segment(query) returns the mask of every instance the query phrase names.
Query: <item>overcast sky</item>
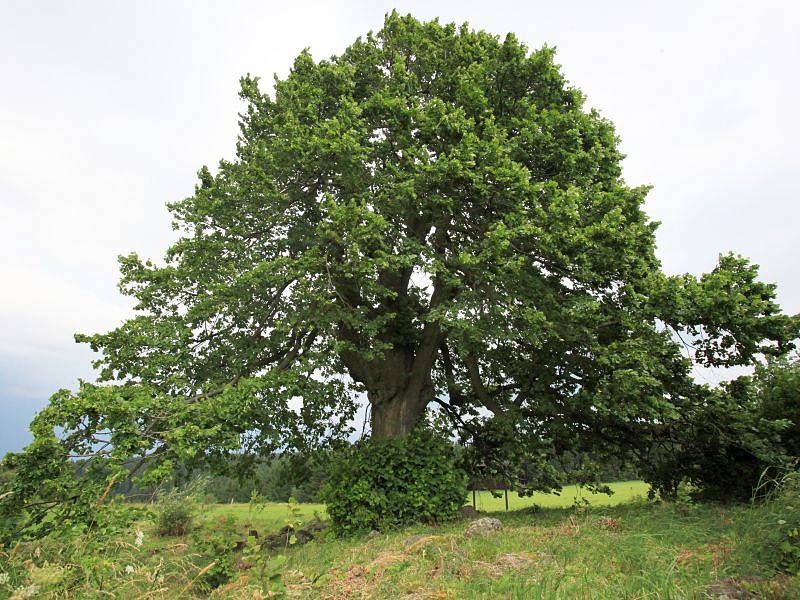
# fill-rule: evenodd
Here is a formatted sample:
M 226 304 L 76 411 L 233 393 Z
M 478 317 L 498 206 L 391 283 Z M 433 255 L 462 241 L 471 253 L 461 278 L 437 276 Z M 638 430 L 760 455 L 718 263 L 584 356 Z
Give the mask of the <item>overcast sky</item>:
M 92 377 L 91 351 L 72 342 L 73 333 L 106 331 L 130 314 L 130 301 L 118 295 L 116 255 L 132 251 L 159 258 L 173 237 L 164 203 L 191 195 L 198 167 L 233 157 L 238 113 L 238 77 L 249 72 L 270 81 L 274 73 L 284 77 L 296 55 L 306 46 L 317 59 L 340 53 L 357 36 L 380 28 L 384 14 L 394 8 L 424 19 L 464 22 L 499 35 L 512 31 L 532 48 L 554 44 L 566 77 L 588 95 L 589 103 L 615 122 L 626 153 L 624 176 L 630 184 L 653 184 L 647 209 L 661 223 L 658 252 L 667 272 L 703 272 L 712 268 L 720 252 L 734 250 L 762 265 L 762 278 L 779 284 L 779 298 L 787 313 L 800 313 L 800 204 L 798 200 L 800 121 L 800 2 L 567 2 L 437 1 L 411 2 L 197 2 L 48 2 L 0 0 L 0 410 L 0 453 L 21 448 L 30 438 L 26 424 L 54 390 Z

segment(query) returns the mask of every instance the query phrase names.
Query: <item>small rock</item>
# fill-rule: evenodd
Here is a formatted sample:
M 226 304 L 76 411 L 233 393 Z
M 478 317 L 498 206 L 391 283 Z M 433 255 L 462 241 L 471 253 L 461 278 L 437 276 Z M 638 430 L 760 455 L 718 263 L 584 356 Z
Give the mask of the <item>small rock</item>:
M 459 508 L 458 512 L 461 518 L 467 519 L 471 519 L 478 518 L 480 514 L 476 509 L 469 505 L 466 505 Z
M 301 545 L 305 544 L 314 539 L 313 533 L 309 530 L 302 529 L 298 529 L 294 535 L 294 539 L 296 544 Z
M 502 530 L 502 524 L 498 519 L 490 517 L 485 517 L 473 521 L 467 528 L 465 532 L 465 537 L 471 537 L 478 534 L 482 535 L 493 532 Z
M 380 532 L 376 530 L 371 530 L 366 536 L 366 540 L 371 540 L 377 538 L 381 536 Z
M 329 523 L 318 518 L 315 518 L 312 522 L 308 523 L 305 527 L 306 530 L 310 532 L 318 532 L 323 531 L 329 528 Z

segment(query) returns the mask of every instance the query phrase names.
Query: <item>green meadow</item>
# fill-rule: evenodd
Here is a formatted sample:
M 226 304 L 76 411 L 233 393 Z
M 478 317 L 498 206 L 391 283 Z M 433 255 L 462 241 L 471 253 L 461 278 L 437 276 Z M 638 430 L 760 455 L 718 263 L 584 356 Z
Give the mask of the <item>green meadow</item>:
M 585 502 L 593 506 L 611 506 L 638 500 L 646 499 L 649 489 L 649 485 L 641 481 L 624 481 L 607 484 L 614 494 L 593 493 L 575 485 L 564 486 L 559 493 L 535 493 L 531 496 L 520 496 L 515 492 L 508 492 L 508 500 L 509 510 L 517 510 L 530 507 L 535 505 L 544 508 L 565 508 Z M 505 509 L 505 494 L 501 491 L 493 493 L 488 491 L 481 491 L 476 493 L 475 507 L 481 511 L 501 511 Z M 470 492 L 467 503 L 472 505 L 472 496 Z
M 565 508 L 585 502 L 592 506 L 612 506 L 646 498 L 649 486 L 640 480 L 608 483 L 614 495 L 592 493 L 574 485 L 566 486 L 558 493 L 536 493 L 531 496 L 520 496 L 515 492 L 508 492 L 509 511 L 537 506 L 543 508 Z M 203 507 L 203 514 L 208 518 L 229 516 L 257 528 L 276 528 L 282 526 L 286 519 L 287 508 L 285 503 L 266 503 L 255 506 L 245 503 L 231 503 L 229 504 L 211 504 Z M 502 491 L 492 492 L 484 490 L 476 492 L 475 497 L 477 510 L 486 512 L 505 511 L 505 496 Z M 301 518 L 310 519 L 316 515 L 323 519 L 326 517 L 324 504 L 305 503 L 297 505 Z M 472 506 L 472 493 L 466 498 L 465 504 Z

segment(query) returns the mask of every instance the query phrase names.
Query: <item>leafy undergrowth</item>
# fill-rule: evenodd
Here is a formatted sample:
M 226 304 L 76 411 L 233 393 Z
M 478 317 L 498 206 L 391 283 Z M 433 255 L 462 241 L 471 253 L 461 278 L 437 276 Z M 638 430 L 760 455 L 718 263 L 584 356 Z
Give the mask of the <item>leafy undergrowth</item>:
M 783 514 L 768 506 L 753 507 L 635 502 L 618 506 L 525 510 L 491 513 L 503 522 L 503 531 L 467 538 L 465 520 L 437 527 L 416 526 L 385 534 L 339 539 L 322 536 L 304 545 L 291 545 L 268 552 L 260 551 L 252 535 L 246 543 L 246 532 L 289 522 L 295 526 L 318 508 L 301 505 L 288 509 L 270 506 L 267 515 L 219 504 L 201 512 L 188 535 L 177 537 L 157 537 L 154 522 L 142 519 L 132 530 L 104 539 L 95 535 L 31 543 L 3 549 L 0 561 L 0 597 L 129 598 L 261 598 L 286 596 L 304 598 L 698 598 L 748 592 L 759 598 L 800 598 L 800 580 L 779 573 L 766 556 L 754 550 L 769 532 L 780 529 Z

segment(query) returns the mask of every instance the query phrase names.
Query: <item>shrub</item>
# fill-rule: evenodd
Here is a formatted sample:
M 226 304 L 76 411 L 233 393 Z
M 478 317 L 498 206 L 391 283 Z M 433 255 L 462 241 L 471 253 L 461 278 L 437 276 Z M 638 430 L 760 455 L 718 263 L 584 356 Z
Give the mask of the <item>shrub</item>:
M 765 417 L 769 419 L 781 419 L 787 421 L 787 427 L 780 432 L 780 439 L 786 453 L 795 458 L 800 457 L 800 355 L 770 360 L 764 365 L 758 365 L 753 378 Z
M 192 539 L 194 546 L 200 553 L 203 583 L 207 588 L 216 588 L 230 581 L 236 571 L 235 551 L 241 539 L 235 518 L 227 516 L 223 516 L 193 532 Z
M 784 470 L 792 464 L 781 442 L 781 435 L 789 422 L 765 415 L 759 382 L 750 377 L 741 377 L 708 391 L 704 402 L 686 409 L 679 418 L 664 429 L 667 434 L 649 464 L 642 465 L 642 475 L 663 498 L 674 498 L 681 483 L 689 483 L 695 500 L 725 502 L 747 502 L 755 494 L 762 496 L 771 490 L 772 480 L 762 481 L 762 474 L 768 470 Z
M 777 481 L 774 488 L 762 506 L 751 513 L 751 522 L 745 523 L 751 543 L 746 544 L 749 554 L 755 556 L 764 564 L 769 565 L 777 571 L 795 574 L 800 573 L 800 472 L 789 472 Z
M 187 534 L 197 510 L 197 504 L 189 493 L 172 490 L 160 496 L 155 508 L 155 518 L 156 532 L 161 536 L 181 536 Z
M 454 447 L 447 440 L 424 429 L 419 429 L 405 438 L 384 440 L 362 440 L 345 450 L 332 460 L 328 480 L 322 489 L 321 496 L 327 507 L 334 531 L 338 534 L 349 534 L 368 529 L 384 529 L 418 522 L 435 523 L 453 518 L 466 499 L 466 474 L 456 466 Z

